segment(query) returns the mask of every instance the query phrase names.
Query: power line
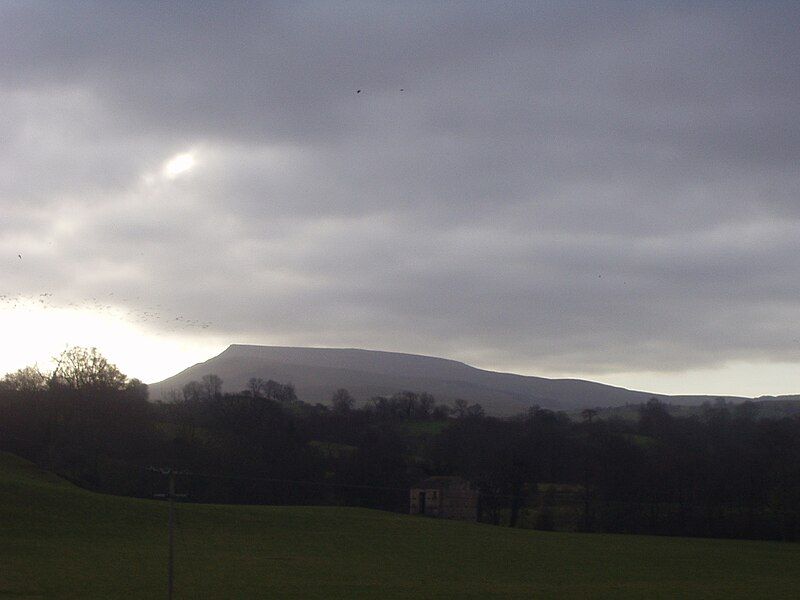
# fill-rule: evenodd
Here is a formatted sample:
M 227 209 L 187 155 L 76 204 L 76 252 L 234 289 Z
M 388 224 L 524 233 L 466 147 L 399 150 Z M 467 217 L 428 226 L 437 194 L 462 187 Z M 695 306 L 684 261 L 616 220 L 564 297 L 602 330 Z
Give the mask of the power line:
M 383 486 L 363 484 L 352 484 L 336 482 L 330 482 L 273 478 L 261 476 L 227 475 L 215 474 L 191 471 L 182 471 L 178 473 L 188 477 L 257 482 L 287 484 L 301 486 L 312 486 L 332 488 L 342 488 L 400 492 L 407 493 L 416 486 L 412 485 L 402 487 L 396 486 Z M 501 498 L 512 499 L 518 497 L 513 494 L 493 493 L 484 491 L 480 494 L 494 498 Z M 471 495 L 468 493 L 460 493 L 448 489 L 448 495 L 452 497 Z
M 286 484 L 328 487 L 343 487 L 355 489 L 368 489 L 390 491 L 408 491 L 408 487 L 379 486 L 363 484 L 351 484 L 335 482 L 329 482 L 302 480 L 296 480 L 255 476 L 227 475 L 222 475 L 185 471 L 185 475 L 211 479 L 223 479 L 247 481 L 270 483 L 282 483 Z

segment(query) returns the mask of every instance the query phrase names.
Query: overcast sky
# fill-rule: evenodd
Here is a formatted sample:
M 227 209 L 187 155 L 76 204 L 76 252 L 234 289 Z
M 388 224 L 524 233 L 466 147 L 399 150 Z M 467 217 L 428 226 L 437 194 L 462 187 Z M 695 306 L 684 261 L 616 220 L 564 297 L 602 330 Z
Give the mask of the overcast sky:
M 0 372 L 55 354 L 67 343 L 96 345 L 132 376 L 158 380 L 235 342 L 379 349 L 445 356 L 488 368 L 548 376 L 577 376 L 665 393 L 759 394 L 800 392 L 800 7 L 797 3 L 384 3 L 368 2 L 280 3 L 5 2 L 0 7 L 0 321 L 4 336 Z

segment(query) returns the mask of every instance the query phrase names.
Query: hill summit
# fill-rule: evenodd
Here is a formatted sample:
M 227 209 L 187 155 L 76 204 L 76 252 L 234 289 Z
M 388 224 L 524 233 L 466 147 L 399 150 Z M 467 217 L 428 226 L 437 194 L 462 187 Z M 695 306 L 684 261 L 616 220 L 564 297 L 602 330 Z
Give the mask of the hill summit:
M 336 389 L 345 388 L 358 400 L 363 401 L 375 396 L 388 396 L 406 390 L 432 393 L 439 402 L 451 402 L 457 398 L 480 403 L 490 414 L 507 415 L 519 413 L 534 405 L 555 410 L 569 410 L 590 407 L 603 407 L 642 403 L 653 397 L 685 404 L 697 404 L 714 398 L 706 396 L 688 396 L 672 397 L 631 390 L 579 379 L 552 379 L 483 370 L 449 359 L 402 353 L 357 349 L 264 346 L 233 344 L 220 354 L 160 382 L 150 384 L 151 399 L 163 398 L 170 390 L 179 390 L 187 383 L 212 373 L 222 377 L 224 392 L 235 392 L 246 389 L 249 378 L 256 377 L 294 384 L 299 398 L 310 403 L 327 403 Z

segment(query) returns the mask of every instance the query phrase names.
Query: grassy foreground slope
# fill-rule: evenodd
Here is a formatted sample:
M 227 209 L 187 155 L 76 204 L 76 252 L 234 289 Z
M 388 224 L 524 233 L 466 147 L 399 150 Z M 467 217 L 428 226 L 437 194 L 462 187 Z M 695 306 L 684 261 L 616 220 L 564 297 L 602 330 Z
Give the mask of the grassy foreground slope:
M 484 598 L 488 597 L 773 598 L 800 598 L 800 544 L 627 536 L 547 533 L 423 519 L 359 509 L 180 505 L 176 565 L 176 598 Z M 93 494 L 71 485 L 15 457 L 0 453 L 0 598 L 165 598 L 166 508 L 165 503 Z

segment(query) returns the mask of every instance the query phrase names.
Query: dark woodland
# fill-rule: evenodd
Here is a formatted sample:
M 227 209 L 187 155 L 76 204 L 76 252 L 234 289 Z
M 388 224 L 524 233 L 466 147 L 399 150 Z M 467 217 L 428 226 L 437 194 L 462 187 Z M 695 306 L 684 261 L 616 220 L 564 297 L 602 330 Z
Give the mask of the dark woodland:
M 479 520 L 497 525 L 557 530 L 790 540 L 800 540 L 800 417 L 760 417 L 752 404 L 707 404 L 691 416 L 674 416 L 656 399 L 638 407 L 637 419 L 606 418 L 591 409 L 575 416 L 536 408 L 512 418 L 487 417 L 479 404 L 441 404 L 425 392 L 409 392 L 357 401 L 345 390 L 339 390 L 328 405 L 311 405 L 297 398 L 292 384 L 254 378 L 239 394 L 222 394 L 222 380 L 211 374 L 174 392 L 169 401 L 150 402 L 145 385 L 122 374 L 94 350 L 74 348 L 62 354 L 52 374 L 29 368 L 5 376 L 0 385 L 0 449 L 21 455 L 86 488 L 113 494 L 147 497 L 164 491 L 165 477 L 151 467 L 178 469 L 178 490 L 191 502 L 348 505 L 407 512 L 409 486 L 428 475 L 461 475 L 480 491 Z

